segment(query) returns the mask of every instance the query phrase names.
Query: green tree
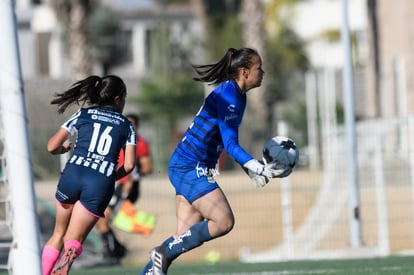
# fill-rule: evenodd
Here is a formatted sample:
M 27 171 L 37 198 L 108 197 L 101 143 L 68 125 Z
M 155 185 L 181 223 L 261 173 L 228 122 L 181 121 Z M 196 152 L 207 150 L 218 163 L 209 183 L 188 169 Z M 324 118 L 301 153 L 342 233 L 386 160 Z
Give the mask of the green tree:
M 269 39 L 267 42 L 267 49 L 273 49 L 268 51 L 267 68 L 272 77 L 269 77 L 267 102 L 271 104 L 289 99 L 292 86 L 289 84 L 295 76 L 295 73 L 299 71 L 304 71 L 309 67 L 309 63 L 305 53 L 304 47 L 305 43 L 287 26 L 282 26 L 278 36 L 274 39 Z
M 291 26 L 291 21 L 294 17 L 293 9 L 294 5 L 299 0 L 270 0 L 266 6 L 266 23 L 267 39 L 266 43 L 267 55 L 266 63 L 267 65 L 266 72 L 268 81 L 267 85 L 266 100 L 268 113 L 267 122 L 269 129 L 282 119 L 288 122 L 292 132 L 296 132 L 298 136 L 304 137 L 306 132 L 306 123 L 298 123 L 299 118 L 294 118 L 293 114 L 297 114 L 301 116 L 302 121 L 306 121 L 304 118 L 304 112 L 296 112 L 292 110 L 303 110 L 305 98 L 303 84 L 303 74 L 309 67 L 309 62 L 305 50 L 306 43 L 294 31 Z
M 246 109 L 246 114 L 244 120 L 243 128 L 249 128 L 243 135 L 244 143 L 250 145 L 246 148 L 252 152 L 258 154 L 262 151 L 262 144 L 254 141 L 259 140 L 265 140 L 270 136 L 271 128 L 266 122 L 267 115 L 269 112 L 265 99 L 268 90 L 267 89 L 268 77 L 265 76 L 261 86 L 255 89 L 254 94 L 249 93 L 249 103 Z M 265 6 L 263 1 L 242 0 L 241 9 L 239 13 L 239 17 L 240 21 L 244 46 L 251 47 L 257 50 L 262 59 L 264 72 L 267 72 L 267 51 L 265 44 L 267 34 L 265 31 Z
M 208 27 L 207 46 L 208 51 L 206 56 L 211 56 L 213 60 L 222 57 L 227 49 L 231 47 L 234 48 L 239 48 L 243 46 L 243 41 L 241 35 L 241 27 L 237 15 L 233 14 L 231 15 L 227 15 L 225 20 L 220 20 L 220 25 L 216 22 L 212 21 L 211 25 Z
M 381 105 L 381 87 L 380 83 L 381 79 L 381 70 L 380 41 L 379 36 L 380 34 L 378 12 L 378 5 L 377 0 L 367 0 L 368 24 L 368 33 L 369 45 L 372 58 L 370 58 L 370 62 L 368 67 L 368 71 L 372 76 L 372 81 L 374 93 L 375 107 L 375 114 L 378 118 L 383 115 L 383 111 Z
M 140 103 L 145 106 L 144 115 L 151 115 L 155 117 L 159 117 L 166 120 L 172 131 L 176 130 L 177 121 L 182 118 L 190 114 L 195 114 L 203 101 L 204 93 L 203 85 L 194 81 L 186 74 L 179 73 L 175 77 L 157 78 L 155 82 L 153 79 L 145 80 L 141 84 L 142 91 L 139 97 Z
M 89 15 L 96 3 L 94 0 L 48 0 L 48 4 L 51 6 L 55 13 L 57 18 L 64 29 L 64 31 L 67 35 L 67 41 L 72 72 L 74 79 L 81 79 L 86 77 L 92 73 L 92 64 L 88 49 L 87 28 L 87 19 Z
M 117 52 L 119 42 L 118 36 L 120 29 L 120 22 L 118 14 L 108 7 L 102 5 L 97 7 L 88 20 L 88 31 L 91 57 L 101 65 L 103 74 L 107 75 L 111 67 L 119 62 L 121 58 L 122 52 L 120 51 Z
M 140 85 L 141 95 L 135 99 L 140 106 L 142 115 L 150 120 L 158 131 L 163 131 L 156 136 L 161 139 L 157 143 L 158 149 L 161 148 L 162 154 L 158 155 L 158 159 L 162 167 L 166 167 L 167 158 L 181 136 L 177 131 L 177 125 L 179 121 L 187 117 L 196 113 L 201 104 L 204 97 L 204 90 L 203 85 L 192 80 L 191 73 L 192 73 L 190 57 L 192 53 L 192 49 L 188 49 L 178 41 L 173 41 L 170 37 L 170 29 L 163 9 L 160 13 L 157 23 L 152 30 L 150 44 L 151 49 L 149 58 L 150 62 L 148 70 L 150 71 L 150 77 L 142 81 Z M 193 48 L 198 42 L 194 38 Z
M 243 46 L 242 29 L 239 19 L 240 1 L 232 0 L 234 1 L 208 0 L 203 1 L 207 32 L 206 45 L 207 56 L 211 57 L 214 60 L 223 56 L 226 50 L 231 47 L 238 48 Z
M 157 143 L 163 153 L 159 155 L 159 162 L 162 167 L 166 167 L 167 159 L 171 151 L 181 137 L 181 133 L 177 133 L 177 123 L 182 119 L 196 113 L 202 102 L 204 97 L 204 92 L 203 85 L 194 81 L 186 74 L 182 73 L 178 73 L 172 77 L 163 77 L 155 79 L 149 79 L 142 82 L 141 87 L 141 92 L 138 101 L 142 107 L 142 116 L 152 121 L 160 133 L 156 136 L 161 136 L 161 138 Z

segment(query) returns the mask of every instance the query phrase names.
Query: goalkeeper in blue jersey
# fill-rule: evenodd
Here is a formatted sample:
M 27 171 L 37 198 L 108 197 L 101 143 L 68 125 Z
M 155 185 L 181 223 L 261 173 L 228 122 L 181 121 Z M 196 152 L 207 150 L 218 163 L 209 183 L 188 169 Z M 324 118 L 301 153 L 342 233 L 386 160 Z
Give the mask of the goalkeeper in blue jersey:
M 285 169 L 276 170 L 270 165 L 265 165 L 255 159 L 239 145 L 238 130 L 241 123 L 246 105 L 246 93 L 250 90 L 260 86 L 264 74 L 261 57 L 255 49 L 247 48 L 235 49 L 231 47 L 217 63 L 206 65 L 192 65 L 197 75 L 194 80 L 218 86 L 207 96 L 198 112 L 170 158 L 168 166 L 168 174 L 171 182 L 176 191 L 176 201 L 177 231 L 160 245 L 150 251 L 151 260 L 142 271 L 141 275 L 166 274 L 169 266 L 180 254 L 193 249 L 201 245 L 205 242 L 224 235 L 231 231 L 234 225 L 234 215 L 224 193 L 214 179 L 218 158 L 224 149 L 231 156 L 248 172 L 254 182 L 259 186 L 264 186 L 270 178 L 289 175 Z

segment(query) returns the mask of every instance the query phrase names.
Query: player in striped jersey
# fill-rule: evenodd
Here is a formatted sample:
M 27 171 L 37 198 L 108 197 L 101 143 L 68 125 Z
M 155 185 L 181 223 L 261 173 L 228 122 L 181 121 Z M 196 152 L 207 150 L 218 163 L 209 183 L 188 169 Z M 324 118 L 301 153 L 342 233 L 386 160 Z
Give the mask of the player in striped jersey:
M 166 274 L 169 266 L 173 260 L 183 253 L 199 246 L 205 242 L 224 235 L 231 231 L 234 225 L 234 215 L 225 195 L 215 180 L 216 166 L 219 156 L 224 149 L 231 156 L 245 169 L 249 171 L 258 186 L 264 186 L 270 178 L 280 176 L 285 170 L 276 170 L 270 165 L 265 165 L 255 159 L 239 145 L 238 132 L 243 116 L 246 105 L 246 93 L 250 90 L 260 86 L 264 74 L 261 57 L 254 49 L 248 48 L 235 49 L 230 48 L 221 60 L 214 64 L 204 65 L 192 65 L 197 74 L 196 81 L 206 82 L 217 86 L 207 97 L 169 160 L 168 172 L 170 180 L 176 192 L 177 231 L 160 245 L 150 251 L 151 260 L 140 274 Z
M 55 195 L 56 203 L 56 219 L 54 231 L 52 235 L 45 245 L 42 252 L 42 275 L 56 274 L 67 275 L 73 262 L 82 252 L 82 243 L 99 218 L 102 218 L 113 193 L 115 181 L 131 172 L 135 165 L 135 144 L 136 140 L 134 127 L 128 119 L 122 115 L 127 93 L 126 87 L 121 78 L 113 75 L 101 77 L 91 76 L 74 84 L 67 91 L 57 94 L 50 104 L 58 104 L 58 113 L 63 113 L 70 104 L 82 104 L 82 108 L 69 118 L 48 141 L 47 149 L 52 154 L 62 154 L 67 152 L 71 149 L 70 136 L 77 135 L 72 155 L 66 164 L 60 177 Z M 119 153 L 122 147 L 126 148 L 124 165 L 117 169 L 117 164 Z M 64 252 L 58 263 L 56 264 L 63 246 Z

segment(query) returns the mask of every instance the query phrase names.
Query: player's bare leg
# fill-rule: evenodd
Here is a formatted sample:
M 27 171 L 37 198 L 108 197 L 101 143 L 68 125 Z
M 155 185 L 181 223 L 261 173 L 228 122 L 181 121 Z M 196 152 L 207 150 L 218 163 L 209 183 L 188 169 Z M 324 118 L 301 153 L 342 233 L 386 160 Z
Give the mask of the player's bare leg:
M 193 249 L 201 245 L 205 242 L 228 233 L 233 228 L 234 222 L 234 217 L 227 199 L 221 189 L 218 188 L 198 199 L 191 204 L 183 197 L 179 195 L 176 197 L 177 219 L 177 231 L 174 237 L 174 241 L 169 242 L 167 246 L 160 246 L 151 250 L 151 258 L 153 265 L 153 271 L 154 275 L 161 275 L 166 274 L 169 266 L 172 261 L 181 254 L 185 252 Z

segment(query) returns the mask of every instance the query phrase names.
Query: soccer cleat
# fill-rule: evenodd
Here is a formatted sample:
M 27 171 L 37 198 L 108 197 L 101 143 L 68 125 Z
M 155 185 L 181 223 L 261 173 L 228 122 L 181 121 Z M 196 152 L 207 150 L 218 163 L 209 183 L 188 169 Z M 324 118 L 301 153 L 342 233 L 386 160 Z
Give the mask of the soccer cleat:
M 72 264 L 73 264 L 74 258 L 75 260 L 77 254 L 76 249 L 75 247 L 70 247 L 69 249 L 65 251 L 65 253 L 60 260 L 55 266 L 51 274 L 54 275 L 66 275 L 68 274 Z
M 143 275 L 154 275 L 153 271 L 153 267 L 152 267 Z
M 168 266 L 168 262 L 165 251 L 165 247 L 161 246 L 160 246 L 153 248 L 150 252 L 151 262 L 152 260 L 153 266 L 153 275 L 166 275 L 167 273 Z
M 128 252 L 127 248 L 120 243 L 117 239 L 111 229 L 110 231 L 102 234 L 101 237 L 106 251 L 105 252 L 106 256 L 108 257 L 121 259 L 121 258 L 125 257 Z

